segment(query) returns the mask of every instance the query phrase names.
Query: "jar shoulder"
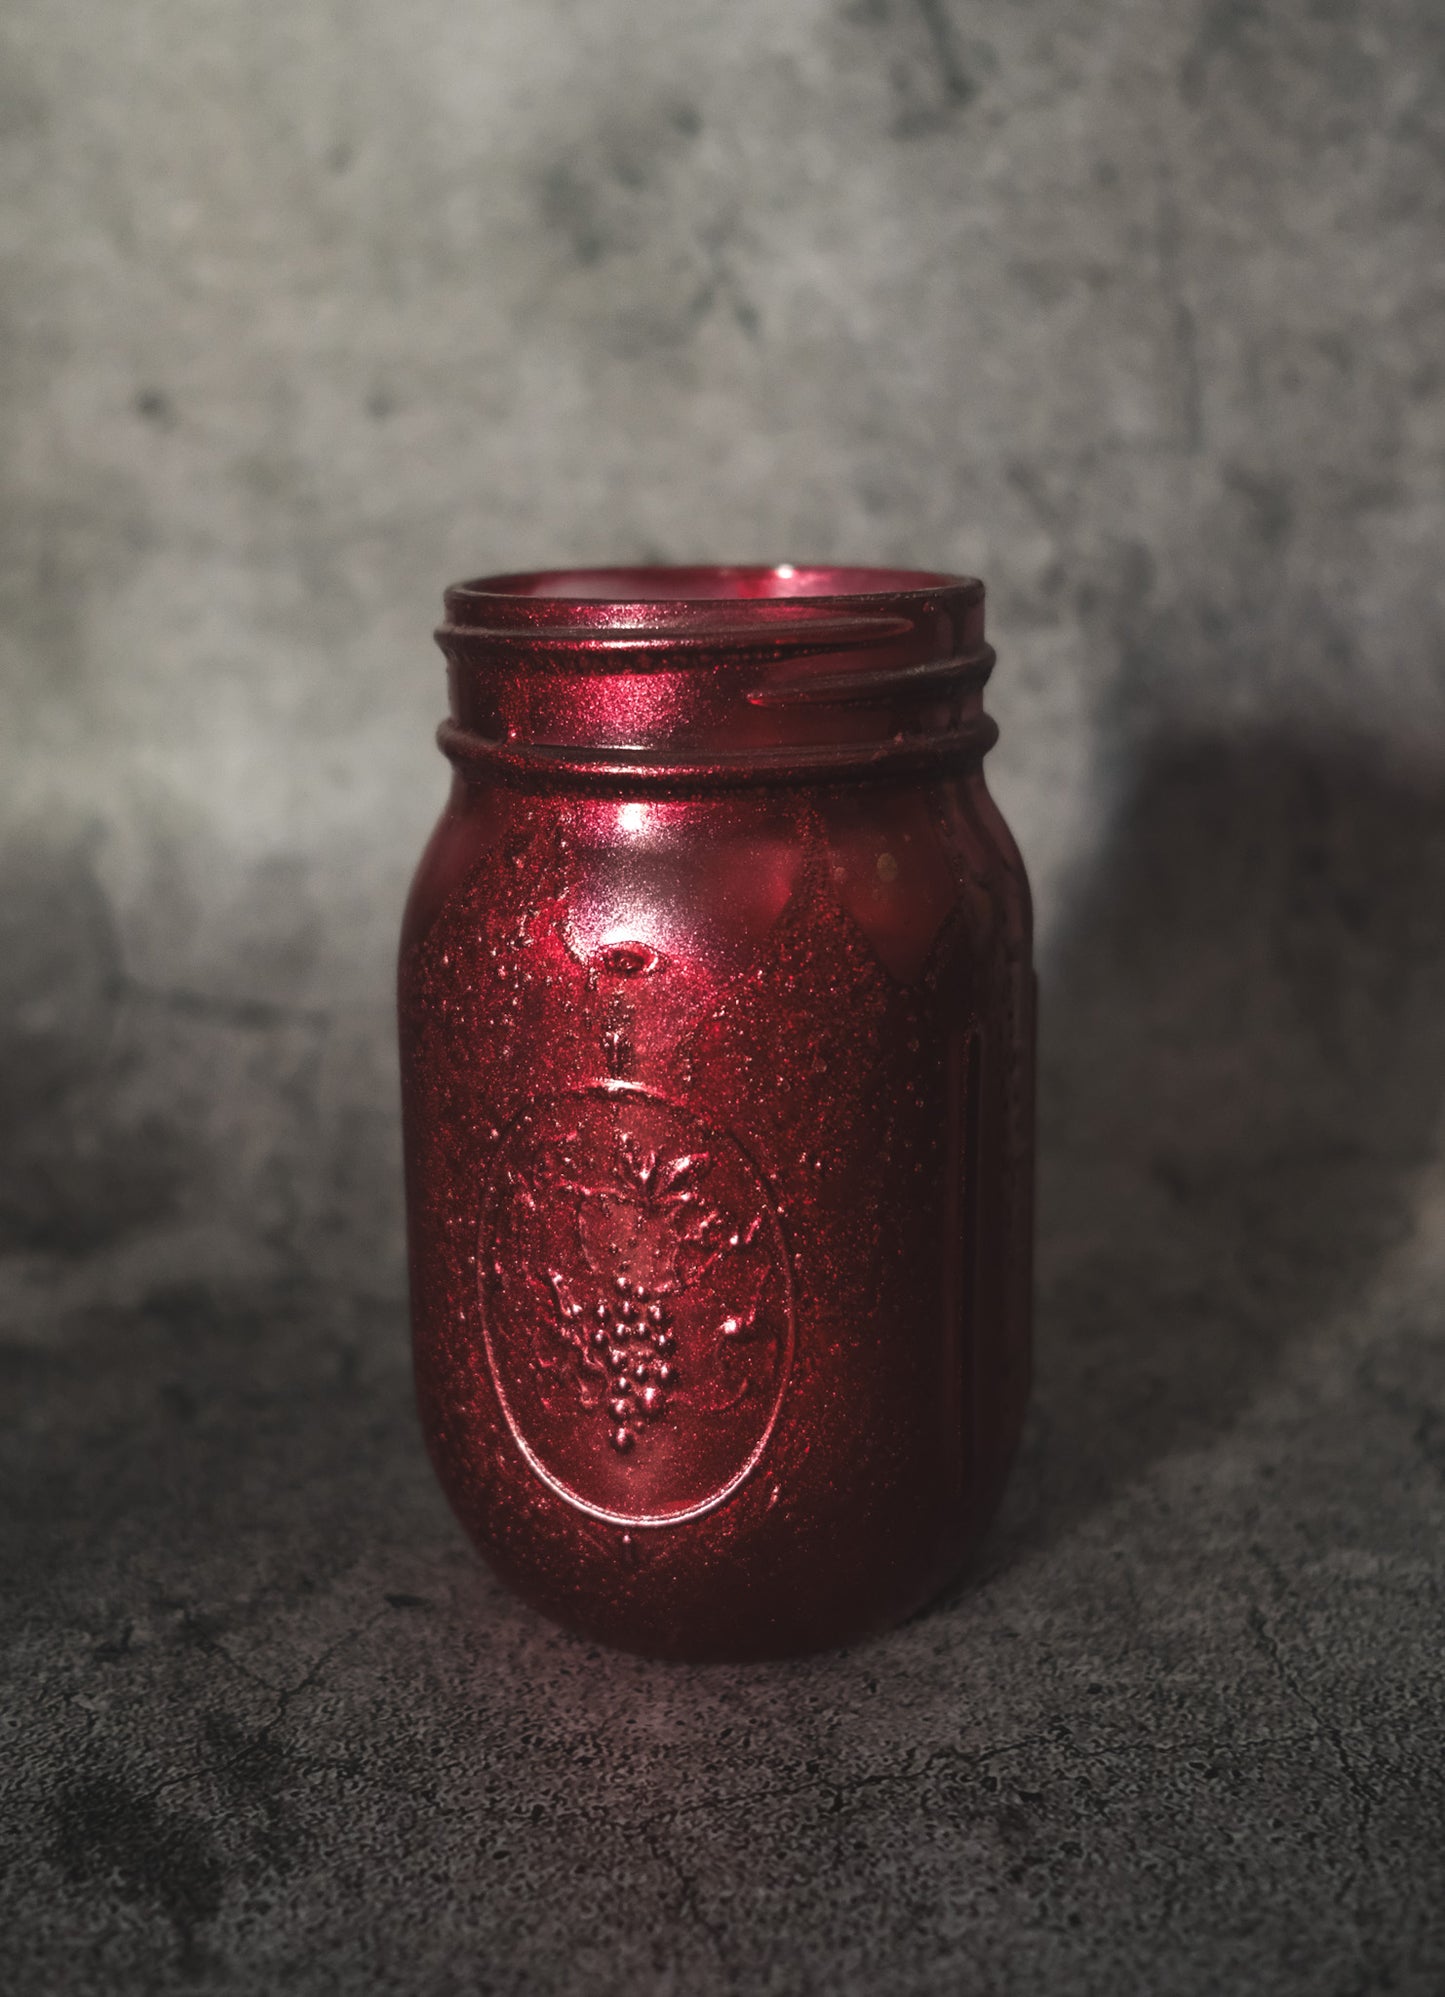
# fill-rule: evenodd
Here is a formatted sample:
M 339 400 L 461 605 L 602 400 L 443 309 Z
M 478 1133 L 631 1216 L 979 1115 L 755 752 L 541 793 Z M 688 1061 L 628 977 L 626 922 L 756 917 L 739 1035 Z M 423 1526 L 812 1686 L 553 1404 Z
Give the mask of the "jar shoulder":
M 984 784 L 965 778 L 924 788 L 859 784 L 798 795 L 762 790 L 697 798 L 627 798 L 456 785 L 421 857 L 410 891 L 402 931 L 402 971 L 445 915 L 480 938 L 488 921 L 511 922 L 545 904 L 557 919 L 570 952 L 581 962 L 622 943 L 708 961 L 722 973 L 754 960 L 785 913 L 836 905 L 892 978 L 908 984 L 922 972 L 944 928 L 960 929 L 985 949 L 1006 929 L 1015 945 L 1029 923 L 1027 880 L 1017 846 Z

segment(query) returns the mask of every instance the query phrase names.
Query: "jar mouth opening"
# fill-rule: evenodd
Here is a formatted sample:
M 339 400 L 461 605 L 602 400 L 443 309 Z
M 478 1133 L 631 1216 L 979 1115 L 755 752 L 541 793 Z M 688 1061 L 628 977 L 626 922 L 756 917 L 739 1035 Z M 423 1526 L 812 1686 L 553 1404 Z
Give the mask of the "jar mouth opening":
M 970 577 L 942 572 L 885 567 L 780 562 L 773 565 L 608 566 L 519 572 L 485 576 L 455 584 L 446 593 L 450 621 L 464 625 L 521 601 L 538 605 L 626 608 L 644 613 L 652 606 L 728 606 L 735 609 L 754 603 L 827 603 L 844 606 L 860 602 L 980 591 L 982 586 Z

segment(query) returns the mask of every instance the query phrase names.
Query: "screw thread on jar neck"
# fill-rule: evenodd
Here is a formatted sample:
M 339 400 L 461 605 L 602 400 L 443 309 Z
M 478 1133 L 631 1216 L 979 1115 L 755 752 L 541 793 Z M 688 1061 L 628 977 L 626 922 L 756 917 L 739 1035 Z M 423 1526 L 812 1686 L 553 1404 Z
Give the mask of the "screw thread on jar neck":
M 997 736 L 980 698 L 995 656 L 983 638 L 983 585 L 973 579 L 915 571 L 783 566 L 772 568 L 603 569 L 500 576 L 457 585 L 446 593 L 447 618 L 436 635 L 449 664 L 451 714 L 438 739 L 460 769 L 521 782 L 629 783 L 701 786 L 884 776 L 980 758 Z

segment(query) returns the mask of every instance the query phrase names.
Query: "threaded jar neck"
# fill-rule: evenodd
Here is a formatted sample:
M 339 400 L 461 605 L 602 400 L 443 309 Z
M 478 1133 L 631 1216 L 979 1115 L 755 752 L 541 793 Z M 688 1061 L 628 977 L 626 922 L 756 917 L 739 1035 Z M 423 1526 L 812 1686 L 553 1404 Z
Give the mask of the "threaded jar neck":
M 615 568 L 502 575 L 459 584 L 445 592 L 446 620 L 436 634 L 449 666 L 451 713 L 438 738 L 459 769 L 514 781 L 679 786 L 887 777 L 980 758 L 997 736 L 980 699 L 994 656 L 983 637 L 983 585 L 972 579 L 914 570 L 783 566 Z

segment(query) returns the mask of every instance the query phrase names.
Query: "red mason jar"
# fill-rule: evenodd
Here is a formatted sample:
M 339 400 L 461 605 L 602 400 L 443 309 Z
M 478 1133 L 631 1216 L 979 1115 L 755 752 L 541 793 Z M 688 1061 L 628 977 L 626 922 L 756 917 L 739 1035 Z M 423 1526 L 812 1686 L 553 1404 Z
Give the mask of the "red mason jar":
M 478 1547 L 521 1596 L 581 1633 L 646 1653 L 699 1660 L 772 1656 L 841 1643 L 908 1616 L 955 1576 L 994 1508 L 1019 1434 L 1029 1379 L 1033 998 L 1027 877 L 980 768 L 997 731 L 981 710 L 990 665 L 979 582 L 936 573 L 783 567 L 621 569 L 492 577 L 451 588 L 439 641 L 449 663 L 451 716 L 439 732 L 455 781 L 410 893 L 400 960 L 400 1019 L 416 1376 L 424 1431 L 443 1488 Z

